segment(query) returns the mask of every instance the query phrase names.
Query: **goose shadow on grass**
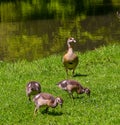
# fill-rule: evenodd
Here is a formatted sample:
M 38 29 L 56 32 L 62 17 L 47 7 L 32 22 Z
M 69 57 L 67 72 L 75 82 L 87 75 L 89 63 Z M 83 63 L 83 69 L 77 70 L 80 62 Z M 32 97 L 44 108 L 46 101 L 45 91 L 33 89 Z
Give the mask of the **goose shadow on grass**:
M 85 97 L 83 96 L 77 96 L 73 97 L 73 99 L 83 99 Z
M 44 110 L 40 113 L 45 114 L 46 114 L 54 116 L 60 116 L 64 113 L 60 112 L 50 111 L 47 112 Z
M 75 73 L 77 74 L 73 75 L 73 77 L 87 77 L 88 75 L 89 74 L 85 74 Z

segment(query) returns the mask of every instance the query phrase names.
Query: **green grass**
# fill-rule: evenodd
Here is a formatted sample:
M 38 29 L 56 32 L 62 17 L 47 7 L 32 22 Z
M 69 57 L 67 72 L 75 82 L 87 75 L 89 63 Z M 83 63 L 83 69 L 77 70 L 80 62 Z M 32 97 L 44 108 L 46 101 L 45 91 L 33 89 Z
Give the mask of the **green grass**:
M 87 97 L 85 94 L 81 95 L 77 98 L 74 99 L 75 105 L 64 90 L 63 91 L 56 86 L 56 83 L 66 78 L 66 74 L 63 66 L 61 62 L 62 54 L 58 55 L 53 55 L 49 57 L 39 60 L 31 62 L 23 61 L 19 61 L 15 63 L 0 62 L 0 121 L 0 125 L 119 125 L 120 123 L 120 80 L 120 44 L 115 45 L 110 45 L 106 47 L 102 47 L 95 50 L 84 53 L 78 53 L 80 60 L 80 62 L 75 72 L 78 74 L 88 75 L 84 76 L 71 77 L 69 73 L 69 78 L 79 81 L 82 85 L 87 87 L 91 89 L 91 98 Z M 29 102 L 25 92 L 25 87 L 27 82 L 32 81 L 30 80 L 35 80 L 41 83 L 42 89 L 43 92 L 47 92 L 52 94 L 55 96 L 61 96 L 64 100 L 64 104 L 62 110 L 59 106 L 54 109 L 50 108 L 48 114 L 43 114 L 42 112 L 44 108 L 39 109 L 37 116 L 33 116 L 34 106 L 33 102 Z

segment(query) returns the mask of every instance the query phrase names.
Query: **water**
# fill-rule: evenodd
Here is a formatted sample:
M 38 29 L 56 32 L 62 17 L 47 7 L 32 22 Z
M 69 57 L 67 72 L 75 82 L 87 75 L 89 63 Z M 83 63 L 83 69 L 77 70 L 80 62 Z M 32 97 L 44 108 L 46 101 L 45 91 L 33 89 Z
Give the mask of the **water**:
M 92 50 L 102 45 L 106 45 L 112 42 L 120 42 L 120 20 L 117 14 L 117 10 L 119 10 L 119 7 L 113 10 L 108 12 L 106 11 L 102 14 L 98 13 L 98 15 L 94 10 L 94 14 L 88 15 L 83 13 L 74 7 L 72 10 L 72 4 L 76 5 L 75 3 L 71 3 L 67 5 L 67 9 L 62 2 L 60 3 L 56 0 L 56 3 L 59 3 L 60 6 L 56 7 L 57 5 L 46 0 L 46 3 L 45 5 L 45 0 L 40 4 L 27 2 L 21 1 L 21 7 L 14 11 L 18 5 L 18 3 L 10 2 L 1 3 L 1 11 L 0 34 L 0 61 L 15 61 L 19 60 L 26 59 L 30 61 L 45 57 L 54 54 L 62 53 L 66 51 L 67 46 L 66 44 L 67 38 L 71 36 L 75 38 L 77 42 L 75 46 L 76 51 L 84 52 L 88 50 Z M 46 4 L 50 6 L 46 8 Z M 37 12 L 34 8 L 38 8 Z M 49 8 L 53 6 L 54 9 Z M 8 13 L 9 10 L 12 13 Z M 33 7 L 33 11 L 32 9 L 31 5 Z

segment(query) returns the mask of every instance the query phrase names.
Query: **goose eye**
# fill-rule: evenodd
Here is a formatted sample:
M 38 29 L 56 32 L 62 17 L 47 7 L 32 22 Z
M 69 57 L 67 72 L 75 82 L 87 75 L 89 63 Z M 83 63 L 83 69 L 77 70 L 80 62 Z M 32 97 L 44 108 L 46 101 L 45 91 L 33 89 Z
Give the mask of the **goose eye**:
M 69 40 L 73 40 L 75 39 L 71 37 L 70 39 L 69 37 Z

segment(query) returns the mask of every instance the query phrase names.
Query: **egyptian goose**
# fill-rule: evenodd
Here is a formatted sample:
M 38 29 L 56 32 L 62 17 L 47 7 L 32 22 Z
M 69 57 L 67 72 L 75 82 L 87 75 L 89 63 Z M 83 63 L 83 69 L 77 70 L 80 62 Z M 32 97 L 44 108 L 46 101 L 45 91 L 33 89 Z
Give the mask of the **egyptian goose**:
M 80 83 L 74 80 L 62 80 L 64 81 L 59 81 L 61 82 L 57 83 L 58 87 L 62 89 L 63 90 L 67 91 L 69 93 L 70 97 L 74 98 L 73 97 L 73 93 L 76 92 L 77 94 L 81 94 L 86 93 L 89 97 L 90 95 L 90 90 L 88 88 L 84 88 Z
M 48 112 L 48 108 L 50 107 L 54 108 L 59 104 L 60 104 L 62 108 L 63 100 L 63 99 L 59 97 L 56 97 L 56 98 L 51 95 L 52 94 L 46 93 L 41 93 L 37 94 L 33 99 L 33 103 L 34 101 L 36 108 L 35 106 L 34 114 L 36 114 L 36 113 L 40 107 L 46 106 L 46 111 L 45 109 L 46 113 Z
M 41 92 L 41 87 L 40 83 L 39 83 L 35 81 L 31 81 L 27 83 L 26 88 L 26 95 L 28 96 L 29 100 L 30 102 L 31 100 L 31 96 L 33 96 Z
M 71 37 L 72 38 L 70 38 L 67 40 L 68 50 L 67 52 L 63 57 L 62 61 L 64 66 L 66 70 L 67 75 L 68 77 L 68 70 L 72 70 L 72 73 L 74 77 L 74 72 L 76 67 L 78 64 L 78 56 L 74 53 L 73 48 L 73 44 L 77 41 L 75 39 Z

